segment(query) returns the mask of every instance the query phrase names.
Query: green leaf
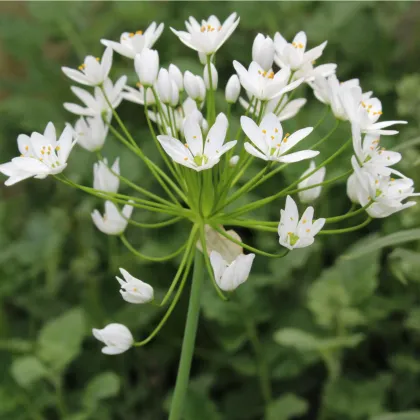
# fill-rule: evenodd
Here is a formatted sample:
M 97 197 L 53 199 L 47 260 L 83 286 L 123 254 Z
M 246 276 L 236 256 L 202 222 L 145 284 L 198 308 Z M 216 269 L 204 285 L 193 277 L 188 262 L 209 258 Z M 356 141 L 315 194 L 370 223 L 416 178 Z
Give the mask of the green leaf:
M 101 400 L 113 397 L 119 394 L 120 386 L 120 378 L 116 373 L 112 372 L 105 372 L 96 376 L 89 382 L 85 391 L 84 398 L 84 404 L 89 407 L 94 406 Z
M 85 318 L 82 309 L 77 308 L 69 311 L 57 318 L 47 323 L 40 332 L 38 338 L 38 354 L 41 359 L 54 370 L 62 371 L 79 353 L 85 330 Z
M 359 258 L 365 256 L 369 253 L 380 250 L 385 247 L 392 246 L 411 241 L 420 240 L 420 228 L 415 229 L 411 229 L 399 232 L 393 233 L 369 242 L 362 247 L 358 247 L 349 253 L 344 255 L 342 258 L 345 259 L 350 259 Z
M 287 420 L 291 419 L 296 416 L 302 416 L 307 412 L 308 408 L 308 403 L 303 399 L 293 394 L 286 394 L 272 402 L 268 408 L 268 420 Z
M 370 419 L 371 420 L 419 420 L 420 418 L 420 411 L 406 411 L 408 412 L 393 413 L 381 414 L 383 415 L 376 416 Z
M 318 349 L 319 345 L 319 339 L 316 337 L 304 331 L 298 329 L 290 328 L 285 328 L 277 331 L 274 335 L 274 340 L 279 344 L 295 348 L 301 351 L 314 351 Z
M 25 387 L 30 387 L 34 383 L 39 380 L 47 376 L 48 374 L 47 368 L 43 365 L 41 361 L 34 356 L 24 356 L 14 360 L 11 367 L 11 374 L 14 379 L 20 386 Z
M 221 420 L 221 416 L 216 406 L 205 393 L 200 392 L 190 387 L 188 391 L 188 394 L 185 406 L 183 419 L 186 420 Z

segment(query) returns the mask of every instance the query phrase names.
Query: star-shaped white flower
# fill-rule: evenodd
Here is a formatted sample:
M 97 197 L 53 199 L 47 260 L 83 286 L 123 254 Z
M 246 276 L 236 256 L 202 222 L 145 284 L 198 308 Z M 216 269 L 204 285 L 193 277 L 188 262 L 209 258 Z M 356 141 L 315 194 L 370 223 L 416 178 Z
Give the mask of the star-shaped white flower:
M 184 125 L 185 144 L 169 135 L 161 135 L 157 138 L 167 154 L 176 162 L 182 165 L 198 171 L 209 169 L 216 165 L 219 161 L 222 155 L 235 146 L 236 140 L 224 144 L 228 126 L 228 120 L 224 114 L 220 113 L 217 117 L 215 123 L 210 129 L 204 142 L 203 135 L 197 118 L 193 115 L 186 119 Z
M 275 98 L 296 88 L 303 82 L 303 77 L 288 84 L 291 74 L 290 68 L 286 67 L 274 73 L 272 70 L 266 71 L 255 61 L 251 62 L 248 70 L 240 63 L 234 60 L 233 65 L 238 75 L 242 86 L 252 96 L 258 99 L 266 101 Z
M 171 29 L 185 45 L 201 53 L 208 55 L 215 53 L 225 42 L 230 36 L 236 28 L 239 23 L 236 13 L 232 13 L 225 21 L 222 25 L 218 18 L 213 15 L 206 20 L 202 20 L 201 26 L 194 17 L 190 17 L 185 23 L 188 32 L 182 31 L 178 31 L 172 28 Z
M 94 117 L 86 117 L 88 118 L 80 117 L 76 122 L 74 128 L 75 135 L 78 145 L 89 151 L 96 151 L 100 150 L 103 146 L 105 142 L 108 132 L 108 126 L 103 120 L 102 116 L 96 116 Z
M 146 48 L 151 48 L 159 38 L 164 28 L 164 24 L 162 23 L 157 26 L 156 22 L 152 22 L 148 28 L 144 32 L 140 30 L 133 32 L 124 32 L 120 37 L 120 42 L 111 41 L 111 40 L 102 39 L 101 43 L 111 48 L 116 52 L 128 58 L 134 59 L 136 54 L 141 53 Z
M 121 286 L 120 292 L 124 300 L 130 303 L 137 304 L 141 304 L 149 302 L 154 299 L 154 292 L 153 287 L 146 283 L 134 277 L 124 269 L 120 267 L 120 271 L 124 279 L 122 279 L 117 276 L 116 277 Z
M 105 158 L 94 164 L 93 170 L 94 174 L 93 188 L 97 190 L 106 192 L 117 193 L 119 186 L 120 181 L 118 176 L 120 173 L 119 158 L 116 158 L 111 168 L 109 168 L 107 159 Z
M 94 117 L 97 116 L 101 116 L 105 113 L 108 114 L 111 110 L 100 88 L 95 86 L 94 95 L 84 89 L 73 86 L 70 88 L 74 94 L 82 101 L 85 107 L 72 103 L 64 103 L 64 108 L 69 111 L 77 115 Z M 123 98 L 122 93 L 126 83 L 127 77 L 123 76 L 118 79 L 114 85 L 110 79 L 105 80 L 103 86 L 107 97 L 110 102 L 113 109 L 117 108 Z
M 10 162 L 0 165 L 0 172 L 9 177 L 4 184 L 9 186 L 28 178 L 33 177 L 40 179 L 46 178 L 49 175 L 61 173 L 67 165 L 67 160 L 72 149 L 76 142 L 73 138 L 73 128 L 68 124 L 57 141 L 55 126 L 50 122 L 47 126 L 43 134 L 33 132 L 30 137 L 26 135 L 20 135 L 17 140 L 20 156 L 13 158 Z
M 132 206 L 128 204 L 124 206 L 122 211 L 120 212 L 117 206 L 113 202 L 109 201 L 105 201 L 105 212 L 103 217 L 98 210 L 94 210 L 91 215 L 93 221 L 95 225 L 99 230 L 108 235 L 119 235 L 123 233 L 127 226 L 128 220 L 131 216 L 133 210 Z
M 101 60 L 92 56 L 87 56 L 84 61 L 84 63 L 79 66 L 79 70 L 75 70 L 67 67 L 62 67 L 62 70 L 66 76 L 78 83 L 90 86 L 97 86 L 103 83 L 108 77 L 112 64 L 112 48 L 106 48 L 104 52 Z
M 241 125 L 244 132 L 253 144 L 246 142 L 244 146 L 247 152 L 257 157 L 266 161 L 276 161 L 286 163 L 291 163 L 312 158 L 318 155 L 318 151 L 305 150 L 291 153 L 287 152 L 313 131 L 313 127 L 308 127 L 301 129 L 290 135 L 283 136 L 283 130 L 280 122 L 274 113 L 265 115 L 259 127 L 251 118 L 244 116 L 241 117 Z
M 279 240 L 279 244 L 291 250 L 297 248 L 301 248 L 309 246 L 314 243 L 314 236 L 321 230 L 325 223 L 325 219 L 321 218 L 313 221 L 314 210 L 313 207 L 308 207 L 304 212 L 300 220 L 297 206 L 294 200 L 289 196 L 287 196 L 285 209 L 280 211 L 280 222 L 278 228 Z

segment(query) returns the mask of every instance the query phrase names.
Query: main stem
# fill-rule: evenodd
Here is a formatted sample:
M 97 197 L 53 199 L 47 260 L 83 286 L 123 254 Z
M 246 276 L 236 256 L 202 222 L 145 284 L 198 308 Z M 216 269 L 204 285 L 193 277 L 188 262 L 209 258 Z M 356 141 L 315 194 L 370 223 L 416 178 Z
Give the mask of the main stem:
M 204 269 L 202 252 L 196 250 L 193 273 L 192 283 L 187 318 L 185 328 L 180 360 L 176 382 L 168 420 L 181 420 L 183 412 L 184 404 L 189 382 L 190 370 L 194 351 L 196 334 L 199 316 L 200 308 L 201 287 L 202 287 Z

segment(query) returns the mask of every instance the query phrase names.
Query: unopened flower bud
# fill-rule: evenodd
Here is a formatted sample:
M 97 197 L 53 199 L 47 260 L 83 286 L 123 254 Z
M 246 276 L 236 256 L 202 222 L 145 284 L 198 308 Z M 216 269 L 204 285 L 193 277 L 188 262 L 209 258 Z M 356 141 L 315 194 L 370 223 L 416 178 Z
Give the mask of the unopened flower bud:
M 172 64 L 170 64 L 168 69 L 171 79 L 175 82 L 178 87 L 178 89 L 181 93 L 184 89 L 183 80 L 183 76 L 181 71 L 180 70 L 176 65 Z
M 301 189 L 307 188 L 312 185 L 316 185 L 323 182 L 326 172 L 326 168 L 322 167 L 307 178 L 302 181 L 298 184 L 298 188 Z M 320 196 L 322 188 L 321 186 L 317 186 L 312 188 L 307 189 L 298 193 L 300 201 L 303 203 L 310 203 L 316 200 Z M 311 161 L 308 169 L 302 174 L 302 178 L 306 176 L 313 171 L 316 167 L 315 162 Z
M 108 166 L 108 162 L 106 158 L 96 163 L 95 163 L 93 168 L 94 174 L 94 178 L 93 185 L 94 189 L 107 192 L 117 193 L 119 186 L 119 179 L 118 175 L 120 174 L 119 159 L 117 157 L 110 170 Z
M 234 155 L 236 156 L 231 157 L 229 161 L 229 166 L 233 167 L 236 166 L 239 160 L 239 156 L 238 155 Z
M 213 63 L 210 63 L 211 83 L 210 85 L 209 74 L 209 72 L 208 65 L 205 65 L 203 74 L 204 78 L 205 85 L 208 91 L 212 88 L 212 90 L 217 90 L 218 80 L 218 74 L 216 69 Z
M 121 288 L 120 292 L 124 300 L 130 303 L 137 304 L 141 304 L 149 302 L 154 299 L 154 292 L 153 287 L 146 283 L 134 277 L 124 269 L 120 267 L 120 271 L 123 277 L 123 279 L 117 276 L 116 278 L 120 284 Z
M 162 68 L 159 72 L 156 85 L 160 100 L 165 104 L 169 104 L 171 100 L 172 90 L 172 85 L 168 70 Z
M 113 355 L 120 354 L 126 351 L 133 346 L 134 340 L 132 335 L 129 329 L 125 326 L 121 324 L 116 323 L 112 323 L 101 329 L 92 329 L 92 332 L 95 338 L 104 343 L 106 345 L 102 349 L 102 353 L 109 355 Z
M 135 69 L 138 76 L 140 82 L 143 86 L 148 87 L 152 86 L 156 81 L 159 69 L 159 56 L 157 50 L 151 50 L 146 48 L 140 53 L 135 56 Z
M 239 79 L 240 78 L 236 75 L 232 75 L 229 79 L 226 86 L 225 93 L 225 97 L 227 102 L 233 104 L 234 102 L 235 104 L 238 99 L 240 93 L 241 87 Z
M 179 99 L 179 89 L 177 84 L 172 78 L 171 83 L 171 94 L 170 103 L 169 103 L 171 107 L 175 107 L 178 105 Z
M 258 34 L 254 40 L 252 50 L 252 60 L 258 63 L 265 71 L 269 71 L 272 67 L 274 58 L 275 49 L 273 40 L 269 37 L 265 37 L 263 34 Z
M 193 100 L 202 102 L 205 98 L 205 94 L 206 90 L 204 80 L 199 76 L 193 75 L 190 71 L 186 71 L 184 75 L 184 87 L 189 97 L 191 97 Z

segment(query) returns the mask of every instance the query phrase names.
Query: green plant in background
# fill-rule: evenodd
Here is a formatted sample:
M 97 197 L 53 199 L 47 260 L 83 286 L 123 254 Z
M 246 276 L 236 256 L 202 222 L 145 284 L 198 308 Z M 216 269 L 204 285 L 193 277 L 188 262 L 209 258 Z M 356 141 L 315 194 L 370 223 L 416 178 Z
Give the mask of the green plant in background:
M 257 274 L 253 275 L 246 285 L 236 291 L 234 298 L 227 302 L 218 301 L 213 291 L 204 284 L 202 305 L 207 328 L 217 327 L 212 334 L 216 341 L 203 347 L 199 345 L 196 354 L 208 361 L 209 369 L 201 369 L 201 376 L 196 374 L 191 386 L 184 414 L 184 418 L 222 418 L 261 418 L 262 409 L 252 383 L 230 390 L 229 382 L 233 379 L 228 371 L 235 372 L 235 376 L 260 378 L 262 393 L 267 397 L 267 376 L 275 389 L 273 394 L 283 396 L 266 406 L 266 416 L 270 418 L 289 418 L 302 415 L 308 410 L 308 405 L 299 395 L 312 399 L 308 392 L 314 385 L 313 381 L 303 388 L 292 383 L 284 389 L 293 390 L 296 394 L 285 393 L 283 386 L 294 377 L 303 373 L 305 368 L 315 364 L 319 360 L 323 360 L 329 370 L 329 379 L 324 391 L 323 408 L 318 415 L 328 418 L 362 418 L 385 411 L 386 402 L 384 395 L 391 390 L 391 374 L 368 379 L 363 387 L 355 377 L 348 377 L 340 368 L 347 349 L 363 346 L 364 337 L 360 332 L 369 333 L 368 325 L 374 327 L 391 312 L 408 306 L 405 301 L 387 307 L 382 299 L 372 305 L 373 295 L 377 290 L 380 271 L 378 247 L 373 240 L 358 243 L 354 248 L 356 253 L 360 247 L 370 247 L 375 251 L 366 257 L 366 263 L 358 262 L 357 268 L 352 260 L 337 263 L 314 281 L 322 263 L 319 242 L 306 250 L 290 252 L 287 258 L 273 261 L 269 267 L 257 266 Z M 80 226 L 72 225 L 75 241 L 71 246 L 79 248 L 80 258 L 74 258 L 71 269 L 73 274 L 88 286 L 82 300 L 88 304 L 84 310 L 70 310 L 68 314 L 51 321 L 53 326 L 41 331 L 39 339 L 35 343 L 19 340 L 8 340 L 7 347 L 12 350 L 25 352 L 33 355 L 15 359 L 11 372 L 20 385 L 30 390 L 31 386 L 42 378 L 46 379 L 45 398 L 41 398 L 34 403 L 31 397 L 20 400 L 33 406 L 27 412 L 48 416 L 48 407 L 51 402 L 47 397 L 50 383 L 55 391 L 63 418 L 69 415 L 67 405 L 71 406 L 71 412 L 79 411 L 78 418 L 101 418 L 108 416 L 136 417 L 140 411 L 143 417 L 161 418 L 159 397 L 154 408 L 133 406 L 151 400 L 147 396 L 150 390 L 147 385 L 131 391 L 133 396 L 130 403 L 118 404 L 108 411 L 98 406 L 99 400 L 116 395 L 120 386 L 119 378 L 111 373 L 92 379 L 92 384 L 83 399 L 76 395 L 71 399 L 69 394 L 71 380 L 65 370 L 80 351 L 80 346 L 87 325 L 108 320 L 116 320 L 133 328 L 146 328 L 160 311 L 155 307 L 142 311 L 142 320 L 133 321 L 138 318 L 135 311 L 125 310 L 119 314 L 114 310 L 113 293 L 109 293 L 111 306 L 106 305 L 108 314 L 104 317 L 103 308 L 106 304 L 98 297 L 113 286 L 97 288 L 99 278 L 95 271 L 102 277 L 113 275 L 118 266 L 130 267 L 131 259 L 121 254 L 117 245 L 111 238 L 108 245 L 111 258 L 107 262 L 109 275 L 105 273 L 107 267 L 100 263 L 87 224 L 86 216 L 92 204 L 88 200 L 83 208 L 79 206 L 75 215 Z M 47 276 L 46 290 L 51 297 L 64 287 L 70 290 L 65 281 L 67 275 L 59 269 L 59 262 L 64 235 L 70 231 L 69 221 L 63 209 L 55 209 L 48 216 L 38 214 L 25 234 L 28 248 L 41 238 L 48 238 L 44 259 L 39 257 L 39 252 L 28 251 L 21 253 L 23 244 L 16 244 L 16 255 L 12 247 L 5 258 L 23 258 L 23 265 L 38 267 L 38 273 L 44 272 L 44 260 Z M 264 229 L 262 233 L 257 233 L 252 237 L 253 248 L 275 249 L 276 245 L 270 242 L 264 230 L 276 230 L 277 223 L 267 224 L 255 223 L 256 220 L 277 219 L 279 206 L 268 206 L 256 213 L 253 221 L 224 218 L 216 221 L 227 225 L 240 223 Z M 141 361 L 158 361 L 159 371 L 164 372 L 164 366 L 175 362 L 174 358 L 180 333 L 167 334 L 169 328 L 165 328 L 161 347 L 156 347 L 155 341 L 149 353 L 140 352 Z M 277 176 L 274 183 L 268 182 L 249 192 L 248 197 L 240 197 L 240 206 L 251 209 L 256 201 L 266 194 L 278 190 Z M 137 243 L 142 246 L 141 256 L 164 246 L 167 241 L 163 239 L 157 243 L 155 234 L 144 233 Z M 79 185 L 82 178 L 86 177 L 84 167 L 89 166 L 78 150 L 74 150 L 73 160 L 79 168 L 69 173 L 69 178 Z M 258 167 L 254 164 L 243 171 L 243 186 L 249 186 L 259 180 Z M 343 196 L 331 199 L 331 204 L 320 203 L 319 213 L 338 214 L 334 207 L 342 209 Z M 287 130 L 292 132 L 305 125 L 314 125 L 320 114 L 319 108 L 315 108 L 313 113 L 307 111 L 311 124 L 302 124 L 299 120 L 301 112 Z M 97 165 L 96 187 L 112 184 L 115 180 L 109 173 L 105 177 L 103 170 L 107 166 Z M 64 209 L 66 201 L 71 207 L 79 200 L 79 196 L 67 195 L 60 187 L 57 191 L 57 202 Z M 281 182 L 290 183 L 299 178 L 304 169 L 285 168 Z M 227 387 L 219 399 L 218 409 L 207 397 L 211 388 L 214 392 L 223 385 Z M 300 275 L 301 280 L 299 287 L 290 282 L 299 267 L 312 266 L 310 274 Z M 331 180 L 340 176 L 340 166 L 348 162 L 348 154 L 343 161 L 339 159 L 331 167 Z M 151 185 L 145 170 L 140 176 L 138 167 L 132 160 L 133 177 Z M 167 228 L 174 238 L 186 233 L 184 223 L 178 228 L 174 224 Z M 331 237 L 330 249 L 337 255 L 346 248 L 344 241 L 337 249 L 338 242 Z M 107 141 L 108 156 L 121 155 L 121 162 L 130 162 L 129 155 L 110 149 Z M 282 308 L 270 297 L 275 290 L 282 293 Z M 403 369 L 410 358 L 396 358 L 395 369 Z M 63 360 L 57 363 L 46 353 L 54 351 L 55 346 Z M 250 115 L 257 119 L 256 111 L 263 113 L 264 108 L 250 104 Z M 405 404 L 393 406 L 399 410 L 416 406 L 414 402 L 406 399 Z M 340 128 L 323 147 L 328 146 L 335 137 L 349 136 Z M 167 279 L 167 274 L 156 266 L 149 276 L 162 276 Z M 140 146 L 156 159 L 152 146 L 142 141 Z M 407 255 L 400 253 L 392 259 L 398 264 L 407 261 Z M 140 224 L 161 224 L 162 218 L 141 220 Z M 320 152 L 331 156 L 338 145 L 335 143 Z M 257 358 L 255 364 L 245 344 L 248 339 Z M 358 411 L 354 409 L 351 398 L 365 401 Z M 155 287 L 155 295 L 161 297 L 164 280 Z M 163 190 L 156 189 L 159 183 L 147 189 L 151 194 L 160 194 Z M 282 345 L 277 347 L 270 338 L 270 331 L 276 331 L 275 340 Z M 232 168 L 226 165 L 228 171 L 240 170 L 243 159 Z M 149 385 L 153 384 L 151 372 L 142 378 Z M 133 367 L 122 378 L 127 381 L 133 373 Z M 78 375 L 80 385 L 88 383 L 83 378 L 86 374 Z M 217 67 L 223 69 L 223 61 L 218 54 Z M 129 127 L 137 139 L 137 124 Z M 99 372 L 86 358 L 85 363 L 95 371 Z M 349 398 L 355 388 L 360 388 L 359 393 Z M 305 307 L 313 314 L 313 320 L 307 316 Z M 297 348 L 300 353 L 290 352 L 290 346 Z M 50 314 L 57 314 L 57 307 L 49 310 Z M 234 357 L 225 357 L 233 352 L 240 352 Z M 219 373 L 217 381 L 213 373 L 216 368 Z M 241 402 L 239 407 L 234 402 L 236 396 Z M 226 350 L 218 352 L 216 343 Z M 216 116 L 211 110 L 208 121 Z M 216 100 L 221 104 L 221 95 L 216 95 Z M 37 271 L 33 269 L 31 276 L 38 276 Z M 69 331 L 65 337 L 58 332 Z M 34 371 L 33 375 L 18 374 Z M 160 121 L 165 120 L 165 115 L 160 115 Z M 416 325 L 414 319 L 407 325 Z M 126 371 L 119 366 L 118 373 Z M 53 237 L 58 228 L 61 233 Z M 265 327 L 257 333 L 259 325 Z M 168 359 L 170 347 L 173 355 Z M 249 57 L 239 61 L 249 62 Z M 205 163 L 203 157 L 197 164 Z M 190 190 L 194 188 L 194 183 L 190 183 Z M 167 248 L 174 249 L 170 242 Z M 128 387 L 123 384 L 128 396 Z M 170 380 L 165 387 L 170 388 Z M 12 402 L 8 410 L 13 410 Z M 110 384 L 102 387 L 97 384 Z M 321 134 L 318 140 L 326 136 Z

